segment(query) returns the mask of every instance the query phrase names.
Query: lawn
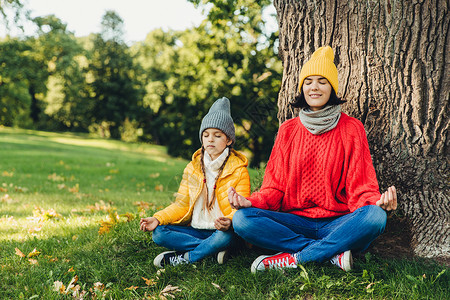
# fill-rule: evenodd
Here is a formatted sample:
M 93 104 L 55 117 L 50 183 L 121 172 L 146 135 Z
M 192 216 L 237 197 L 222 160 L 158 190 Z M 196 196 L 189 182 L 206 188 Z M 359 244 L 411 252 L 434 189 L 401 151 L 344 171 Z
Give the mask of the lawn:
M 448 267 L 429 260 L 413 258 L 387 259 L 369 252 L 355 258 L 355 269 L 346 273 L 329 264 L 307 264 L 297 269 L 250 274 L 250 266 L 253 259 L 264 252 L 259 249 L 237 248 L 226 265 L 217 265 L 211 257 L 199 263 L 160 270 L 153 266 L 153 258 L 164 249 L 151 242 L 151 236 L 138 230 L 139 217 L 151 215 L 172 201 L 187 161 L 168 156 L 163 146 L 132 144 L 93 138 L 86 135 L 49 133 L 0 127 L 0 299 L 221 299 L 447 299 L 450 294 L 450 276 Z M 250 170 L 254 186 L 260 181 L 260 171 Z

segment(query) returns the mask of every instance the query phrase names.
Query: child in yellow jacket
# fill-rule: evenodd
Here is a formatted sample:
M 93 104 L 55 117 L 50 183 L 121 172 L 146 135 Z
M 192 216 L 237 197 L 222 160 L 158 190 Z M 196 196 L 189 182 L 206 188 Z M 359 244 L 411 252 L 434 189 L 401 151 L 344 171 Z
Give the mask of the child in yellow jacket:
M 184 170 L 183 177 L 174 203 L 150 217 L 140 219 L 140 230 L 153 232 L 153 241 L 157 244 L 171 250 L 160 254 L 153 260 L 156 267 L 196 262 L 210 255 L 216 255 L 217 262 L 221 265 L 224 261 L 227 247 L 234 241 L 236 237 L 232 228 L 232 218 L 236 210 L 231 208 L 228 199 L 227 189 L 232 187 L 247 198 L 250 194 L 250 181 L 247 168 L 248 162 L 247 158 L 231 148 L 235 141 L 235 130 L 233 120 L 231 116 L 229 99 L 223 97 L 214 103 L 202 121 L 199 134 L 203 146 L 193 154 L 192 160 Z

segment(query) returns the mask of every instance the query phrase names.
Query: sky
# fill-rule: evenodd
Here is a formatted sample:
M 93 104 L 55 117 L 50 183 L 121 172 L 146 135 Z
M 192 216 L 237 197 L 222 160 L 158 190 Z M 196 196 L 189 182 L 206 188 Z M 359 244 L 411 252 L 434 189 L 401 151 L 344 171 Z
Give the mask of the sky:
M 199 25 L 204 18 L 200 9 L 196 9 L 193 4 L 185 0 L 24 0 L 25 7 L 31 10 L 31 17 L 43 16 L 53 14 L 67 24 L 68 30 L 73 32 L 77 37 L 86 36 L 92 33 L 99 33 L 101 20 L 107 10 L 114 10 L 124 21 L 125 41 L 128 43 L 144 40 L 148 32 L 157 28 L 168 29 L 181 30 Z M 0 37 L 5 35 L 4 29 L 0 28 Z
M 157 28 L 178 30 L 182 30 L 199 25 L 205 18 L 201 10 L 194 7 L 194 5 L 186 0 L 23 0 L 25 7 L 31 11 L 31 17 L 43 16 L 53 14 L 67 24 L 68 30 L 72 32 L 78 37 L 86 36 L 92 33 L 99 33 L 101 21 L 103 16 L 107 10 L 113 10 L 124 20 L 125 42 L 129 44 L 139 41 L 143 41 L 148 33 Z M 275 11 L 273 5 L 265 12 L 268 30 L 275 31 L 277 26 L 275 19 L 267 16 Z M 33 32 L 33 26 L 25 26 L 25 34 L 30 36 Z M 0 26 L 0 38 L 6 35 L 5 29 Z M 10 32 L 10 36 L 15 36 L 15 32 Z

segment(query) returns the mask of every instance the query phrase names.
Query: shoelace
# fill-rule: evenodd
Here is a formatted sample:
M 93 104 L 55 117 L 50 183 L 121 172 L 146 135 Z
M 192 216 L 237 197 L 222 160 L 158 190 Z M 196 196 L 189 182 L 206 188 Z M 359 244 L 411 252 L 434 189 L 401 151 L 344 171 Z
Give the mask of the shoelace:
M 175 265 L 181 264 L 187 262 L 185 258 L 184 260 L 183 254 L 180 254 L 180 255 L 172 257 L 169 258 L 169 261 L 172 266 L 177 266 Z
M 289 264 L 289 259 L 290 258 L 286 257 L 281 259 L 276 259 L 268 260 L 268 267 L 271 268 L 275 268 L 292 267 L 296 267 L 296 265 L 294 262 L 290 263 Z

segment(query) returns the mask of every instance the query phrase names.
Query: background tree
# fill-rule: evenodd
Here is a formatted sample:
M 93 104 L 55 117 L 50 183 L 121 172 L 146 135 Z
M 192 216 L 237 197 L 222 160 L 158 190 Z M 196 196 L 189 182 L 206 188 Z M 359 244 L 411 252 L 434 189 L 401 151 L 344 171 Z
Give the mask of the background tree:
M 127 45 L 123 41 L 123 21 L 114 11 L 107 11 L 104 16 L 102 22 L 102 32 L 95 37 L 89 69 L 94 79 L 91 84 L 95 102 L 94 109 L 94 118 L 93 122 L 105 128 L 113 138 L 121 138 L 121 129 L 127 122 L 139 119 L 140 113 L 140 106 L 143 96 L 143 92 L 141 85 L 137 79 L 137 72 L 139 72 L 139 67 L 134 64 Z
M 450 91 L 449 46 L 449 24 L 448 1 L 442 0 L 408 1 L 361 1 L 351 0 L 347 2 L 275 0 L 280 32 L 280 44 L 279 53 L 284 65 L 284 74 L 278 101 L 280 123 L 292 117 L 296 112 L 289 107 L 288 101 L 297 91 L 299 69 L 315 49 L 323 45 L 331 45 L 335 51 L 335 62 L 338 66 L 340 86 L 338 95 L 349 102 L 343 106 L 345 112 L 362 120 L 367 132 L 374 163 L 382 190 L 392 183 L 398 188 L 400 210 L 406 215 L 411 225 L 412 235 L 412 245 L 416 254 L 429 257 L 450 256 L 449 145 L 449 97 Z

